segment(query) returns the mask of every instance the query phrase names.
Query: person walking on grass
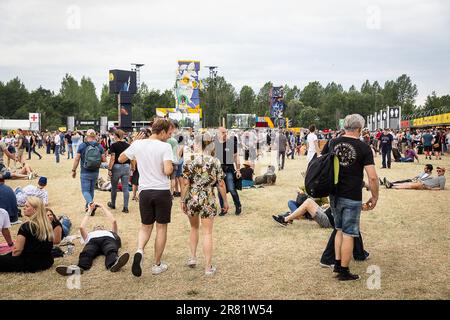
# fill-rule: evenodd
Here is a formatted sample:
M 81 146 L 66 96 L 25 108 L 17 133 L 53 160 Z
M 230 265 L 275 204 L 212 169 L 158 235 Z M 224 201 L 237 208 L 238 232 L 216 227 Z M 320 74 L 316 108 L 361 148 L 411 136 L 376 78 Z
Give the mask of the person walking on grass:
M 174 129 L 174 125 L 170 119 L 156 119 L 152 126 L 152 134 L 149 138 L 145 139 L 145 133 L 139 133 L 131 144 L 119 157 L 119 162 L 124 163 L 129 160 L 137 160 L 137 164 L 139 172 L 139 208 L 141 219 L 141 224 L 138 236 L 138 247 L 133 259 L 132 270 L 132 274 L 137 277 L 142 276 L 142 265 L 144 258 L 144 253 L 145 247 L 149 240 L 156 221 L 155 262 L 151 270 L 152 274 L 156 275 L 167 271 L 168 265 L 161 260 L 162 255 L 165 248 L 167 237 L 167 227 L 171 220 L 172 198 L 170 191 L 170 181 L 168 177 L 173 173 L 173 155 L 171 146 L 166 142 L 171 136 Z
M 225 182 L 227 190 L 231 193 L 236 210 L 234 215 L 240 215 L 242 211 L 242 207 L 235 183 L 235 175 L 237 180 L 241 177 L 240 168 L 240 161 L 238 151 L 237 137 L 232 137 L 228 139 L 227 131 L 224 127 L 220 127 L 218 130 L 215 142 L 215 155 L 221 163 L 223 171 L 225 175 Z M 219 201 L 222 209 L 218 216 L 223 216 L 226 214 L 224 206 L 225 201 L 219 192 Z
M 93 202 L 94 198 L 95 185 L 97 181 L 101 164 L 101 163 L 106 161 L 105 152 L 101 145 L 96 140 L 96 132 L 92 129 L 88 129 L 86 136 L 86 141 L 81 144 L 77 150 L 77 154 L 74 160 L 72 171 L 72 177 L 75 178 L 78 165 L 81 161 L 80 178 L 82 194 L 85 200 L 85 209 L 88 210 L 88 205 Z M 55 151 L 57 157 L 59 157 L 58 152 Z
M 339 138 L 333 139 L 330 143 L 325 146 L 323 153 L 325 154 L 328 148 L 332 148 L 339 160 L 339 172 L 337 188 L 330 197 L 330 204 L 334 219 L 335 227 L 337 231 L 335 239 L 335 259 L 334 272 L 338 274 L 337 277 L 340 281 L 359 280 L 359 276 L 350 272 L 349 265 L 351 260 L 354 247 L 354 238 L 359 237 L 360 223 L 360 215 L 362 207 L 366 210 L 373 210 L 378 202 L 379 182 L 374 163 L 373 154 L 369 146 L 359 139 L 365 123 L 364 118 L 358 114 L 347 115 L 344 121 L 345 134 Z M 364 174 L 364 170 L 368 175 L 371 194 L 371 198 L 363 206 L 362 202 L 362 189 Z
M 119 180 L 121 180 L 122 185 L 123 197 L 123 213 L 128 213 L 129 193 L 129 187 L 128 187 L 130 175 L 130 160 L 125 161 L 124 163 L 120 163 L 118 159 L 121 153 L 127 149 L 129 145 L 124 139 L 125 132 L 119 129 L 115 131 L 115 142 L 110 147 L 109 152 L 111 156 L 108 168 L 108 173 L 111 178 L 111 201 L 107 204 L 109 208 L 114 209 L 116 208 L 116 204 L 117 190 Z
M 226 189 L 224 181 L 224 174 L 219 160 L 211 155 L 213 143 L 212 137 L 207 133 L 198 137 L 195 147 L 197 152 L 191 159 L 186 161 L 183 172 L 183 178 L 181 184 L 181 206 L 182 212 L 188 216 L 191 228 L 190 235 L 190 247 L 191 255 L 186 264 L 193 269 L 197 263 L 197 257 L 196 253 L 199 239 L 199 227 L 201 222 L 204 235 L 203 245 L 203 249 L 205 257 L 205 275 L 210 276 L 214 275 L 216 271 L 216 267 L 211 264 L 212 258 L 213 244 L 212 233 L 214 218 L 217 213 L 217 207 L 216 198 L 214 190 L 217 184 L 219 191 L 224 200 L 223 211 L 227 212 L 229 207 L 226 196 Z

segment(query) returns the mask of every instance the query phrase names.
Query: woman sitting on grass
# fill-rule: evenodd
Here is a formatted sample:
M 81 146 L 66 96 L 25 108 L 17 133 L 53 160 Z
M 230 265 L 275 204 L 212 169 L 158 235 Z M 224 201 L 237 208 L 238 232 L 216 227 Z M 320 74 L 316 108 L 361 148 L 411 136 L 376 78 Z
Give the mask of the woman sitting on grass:
M 19 230 L 13 252 L 0 257 L 0 272 L 34 272 L 48 269 L 53 265 L 54 261 L 51 253 L 53 245 L 54 235 L 51 224 L 47 217 L 45 208 L 42 200 L 36 197 L 29 197 L 26 203 L 23 211 L 25 216 L 29 217 L 29 221 L 22 224 Z

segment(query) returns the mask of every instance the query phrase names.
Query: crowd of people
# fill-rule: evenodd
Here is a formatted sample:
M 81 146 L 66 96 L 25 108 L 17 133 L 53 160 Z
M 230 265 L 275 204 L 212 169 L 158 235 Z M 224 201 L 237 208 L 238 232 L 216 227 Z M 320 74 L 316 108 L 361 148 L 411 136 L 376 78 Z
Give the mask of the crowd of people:
M 195 133 L 191 130 L 181 130 L 177 124 L 168 119 L 156 119 L 150 128 L 131 134 L 115 128 L 109 134 L 100 136 L 92 129 L 82 132 L 54 132 L 34 133 L 18 130 L 16 135 L 0 136 L 0 227 L 11 252 L 0 257 L 0 272 L 32 272 L 49 269 L 54 263 L 54 246 L 60 244 L 63 238 L 70 235 L 71 223 L 67 217 L 58 218 L 48 206 L 47 177 L 39 177 L 38 183 L 13 190 L 4 184 L 7 179 L 32 179 L 38 176 L 25 161 L 24 153 L 40 155 L 37 150 L 46 147 L 46 154 L 54 153 L 56 164 L 67 151 L 67 157 L 72 163 L 72 178 L 79 176 L 85 216 L 79 228 L 84 245 L 76 264 L 57 266 L 56 271 L 62 275 L 80 274 L 90 269 L 95 258 L 104 254 L 106 269 L 117 273 L 131 258 L 128 252 L 118 255 L 121 244 L 114 212 L 120 202 L 123 214 L 129 213 L 130 190 L 132 199 L 139 202 L 140 226 L 137 236 L 137 247 L 132 259 L 131 273 L 138 278 L 142 275 L 145 249 L 154 229 L 156 234 L 151 272 L 155 275 L 165 272 L 169 267 L 163 258 L 174 200 L 179 197 L 181 210 L 186 216 L 190 224 L 188 268 L 197 267 L 197 250 L 201 227 L 203 236 L 204 272 L 206 276 L 213 276 L 217 270 L 213 262 L 213 226 L 215 217 L 229 214 L 231 208 L 226 193 L 231 194 L 236 217 L 245 212 L 238 191 L 264 184 L 275 184 L 277 167 L 279 172 L 286 168 L 286 158 L 295 159 L 295 155 L 306 156 L 307 162 L 331 151 L 337 155 L 339 162 L 338 186 L 326 201 L 312 198 L 299 189 L 297 200 L 288 202 L 289 212 L 273 216 L 274 221 L 285 227 L 300 219 L 314 220 L 321 228 L 334 228 L 321 259 L 321 265 L 331 267 L 341 281 L 357 280 L 360 276 L 350 273 L 350 259 L 365 260 L 369 255 L 363 246 L 359 225 L 361 210 L 373 210 L 378 202 L 379 184 L 394 189 L 416 189 L 441 190 L 445 188 L 445 167 L 437 167 L 437 177 L 432 177 L 433 165 L 427 164 L 424 172 L 411 179 L 391 182 L 386 178 L 379 179 L 375 169 L 374 157 L 380 152 L 382 159 L 382 168 L 392 168 L 391 154 L 403 153 L 398 162 L 414 162 L 423 151 L 429 160 L 433 154 L 438 161 L 450 148 L 450 132 L 440 130 L 381 130 L 370 132 L 364 128 L 364 120 L 359 114 L 345 117 L 344 130 L 320 132 L 314 125 L 297 133 L 286 130 L 247 130 L 240 134 L 222 127 Z M 107 171 L 111 194 L 106 205 L 94 200 L 102 170 Z M 275 153 L 276 159 L 263 175 L 255 176 L 255 164 L 267 152 Z M 97 224 L 90 232 L 87 224 L 99 208 L 112 221 L 110 230 Z M 14 242 L 8 228 L 15 223 L 21 224 Z M 362 201 L 362 188 L 367 188 L 372 195 L 366 203 Z M 18 218 L 22 213 L 20 206 L 28 219 L 23 224 Z M 11 170 L 10 161 L 21 168 L 15 171 Z M 123 201 L 117 199 L 119 189 L 123 195 Z M 364 182 L 364 171 L 369 181 Z

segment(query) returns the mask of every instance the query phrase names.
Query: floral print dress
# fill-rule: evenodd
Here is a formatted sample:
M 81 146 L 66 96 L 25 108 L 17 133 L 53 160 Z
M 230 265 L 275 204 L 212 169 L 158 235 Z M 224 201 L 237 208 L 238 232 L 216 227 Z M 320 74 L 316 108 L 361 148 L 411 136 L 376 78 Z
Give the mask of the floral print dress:
M 187 207 L 187 213 L 192 216 L 199 215 L 203 218 L 214 217 L 217 213 L 217 206 L 215 193 L 214 189 L 220 181 L 224 179 L 224 176 L 219 159 L 208 155 L 203 155 L 194 155 L 193 159 L 188 161 L 184 164 L 183 177 L 184 178 L 189 180 L 189 185 L 185 195 L 184 201 Z

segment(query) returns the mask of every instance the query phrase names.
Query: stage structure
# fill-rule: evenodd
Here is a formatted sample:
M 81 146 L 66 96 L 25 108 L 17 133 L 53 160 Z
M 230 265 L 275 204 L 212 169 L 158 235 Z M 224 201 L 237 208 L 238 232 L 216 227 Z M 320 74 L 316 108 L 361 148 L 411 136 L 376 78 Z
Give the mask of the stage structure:
M 401 126 L 401 107 L 388 107 L 387 108 L 374 113 L 373 115 L 369 115 L 366 119 L 366 127 L 371 131 L 375 131 L 379 129 L 383 129 L 387 128 L 395 130 L 399 130 Z
M 136 71 L 120 70 L 115 69 L 109 71 L 109 92 L 112 93 L 117 94 L 119 121 L 119 127 L 126 131 L 132 131 L 132 100 L 133 94 L 137 94 L 137 88 Z
M 275 126 L 279 128 L 284 128 L 286 125 L 284 115 L 285 108 L 284 97 L 284 89 L 281 85 L 277 87 L 271 87 L 269 92 L 270 102 L 270 115 Z
M 178 122 L 181 127 L 187 127 L 199 129 L 201 127 L 202 111 L 200 107 L 200 96 L 199 91 L 201 84 L 199 79 L 200 61 L 192 60 L 179 60 L 176 75 L 174 91 L 175 99 L 175 107 L 156 108 L 156 115 L 159 117 L 165 117 Z

